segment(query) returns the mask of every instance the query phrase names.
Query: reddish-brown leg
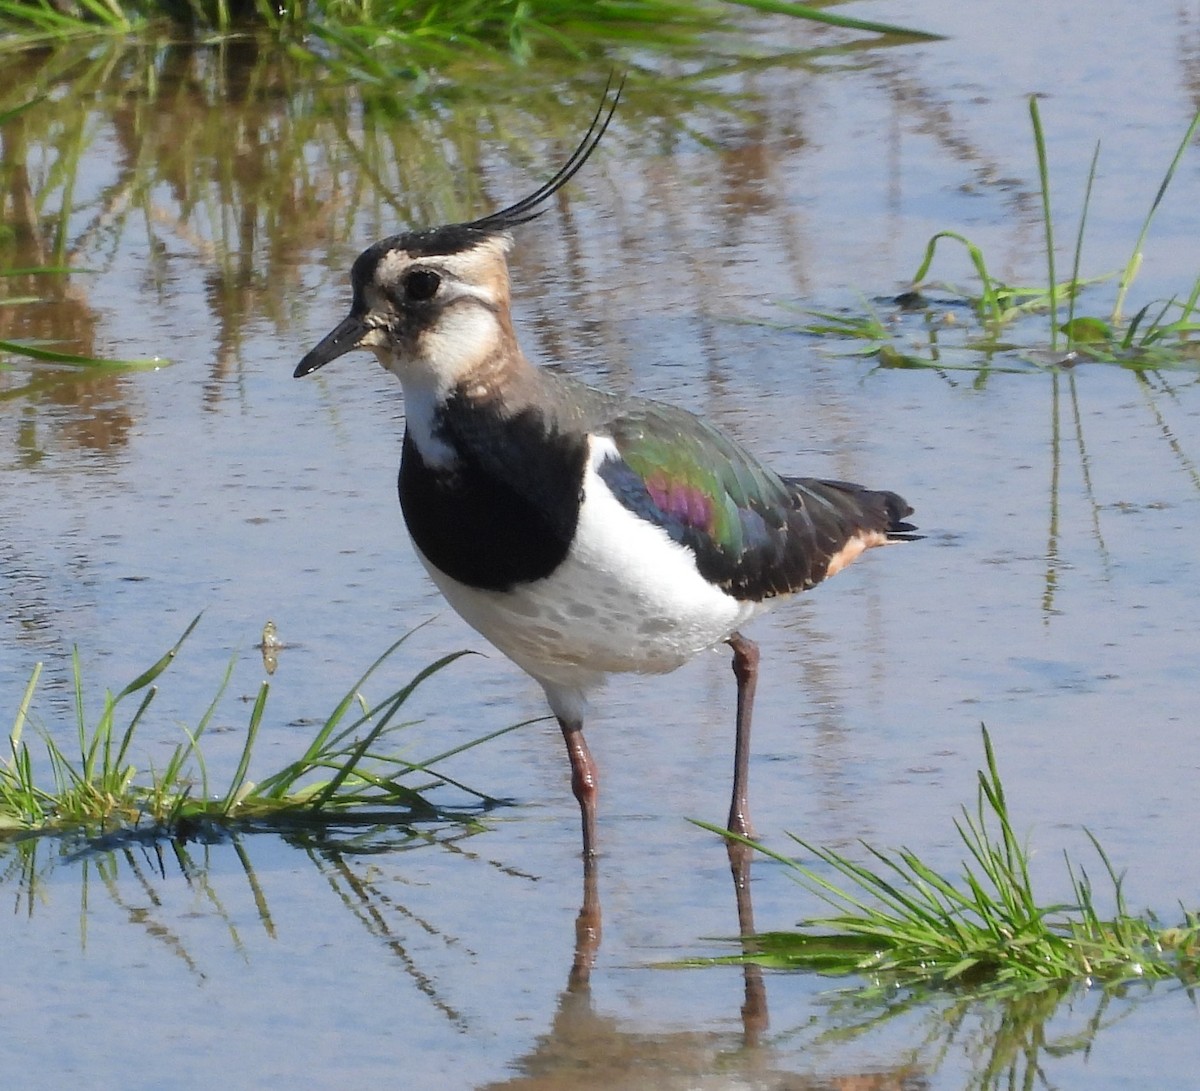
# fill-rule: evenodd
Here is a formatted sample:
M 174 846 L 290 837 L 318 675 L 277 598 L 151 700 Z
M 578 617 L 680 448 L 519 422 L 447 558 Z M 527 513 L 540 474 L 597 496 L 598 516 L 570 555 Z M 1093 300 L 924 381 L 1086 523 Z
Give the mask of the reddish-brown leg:
M 737 682 L 737 713 L 733 786 L 728 830 L 749 838 L 754 836 L 749 817 L 748 800 L 748 774 L 751 718 L 758 673 L 759 650 L 756 644 L 735 632 L 726 640 L 733 651 L 733 669 Z
M 581 723 L 558 719 L 567 749 L 572 771 L 572 789 L 581 809 L 583 841 L 583 854 L 586 860 L 595 856 L 596 800 L 598 788 L 598 772 L 583 735 Z

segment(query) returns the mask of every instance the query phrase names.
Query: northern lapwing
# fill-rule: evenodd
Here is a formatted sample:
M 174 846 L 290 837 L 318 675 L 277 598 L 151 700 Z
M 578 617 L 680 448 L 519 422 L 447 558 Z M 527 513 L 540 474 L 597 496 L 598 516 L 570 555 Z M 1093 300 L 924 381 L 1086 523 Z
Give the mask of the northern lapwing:
M 845 482 L 780 476 L 708 422 L 669 404 L 603 392 L 529 363 L 518 343 L 511 318 L 508 260 L 512 229 L 537 217 L 594 152 L 614 114 L 620 87 L 606 111 L 607 94 L 582 141 L 557 174 L 521 201 L 471 222 L 409 231 L 376 242 L 352 266 L 350 314 L 299 362 L 294 374 L 303 377 L 355 348 L 368 349 L 402 384 L 407 419 L 398 482 L 401 509 L 418 556 L 443 595 L 464 619 L 541 685 L 565 739 L 582 820 L 584 855 L 594 855 L 598 773 L 582 733 L 587 696 L 612 672 L 667 673 L 722 641 L 732 646 L 737 688 L 735 763 L 729 830 L 750 836 L 747 791 L 749 733 L 759 654 L 739 629 L 774 600 L 812 588 L 874 546 L 914 537 L 909 505 L 896 494 Z

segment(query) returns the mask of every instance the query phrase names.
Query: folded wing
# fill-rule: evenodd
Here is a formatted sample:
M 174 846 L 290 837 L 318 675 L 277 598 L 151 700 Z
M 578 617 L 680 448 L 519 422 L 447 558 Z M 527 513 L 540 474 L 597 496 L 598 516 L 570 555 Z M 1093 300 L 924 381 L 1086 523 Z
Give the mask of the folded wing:
M 739 445 L 688 412 L 655 403 L 641 403 L 605 423 L 620 458 L 607 458 L 597 471 L 625 507 L 662 527 L 672 539 L 692 549 L 701 575 L 738 599 L 755 601 L 808 589 L 840 570 L 867 548 L 916 536 L 905 519 L 913 509 L 898 495 L 845 482 L 778 476 Z

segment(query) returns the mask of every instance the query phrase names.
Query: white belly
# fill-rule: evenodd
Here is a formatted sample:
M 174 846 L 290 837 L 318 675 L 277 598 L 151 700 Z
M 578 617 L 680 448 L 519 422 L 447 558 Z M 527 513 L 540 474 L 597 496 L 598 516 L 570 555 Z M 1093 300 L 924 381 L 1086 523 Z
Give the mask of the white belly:
M 629 513 L 613 496 L 589 464 L 577 533 L 565 561 L 549 577 L 502 592 L 473 589 L 445 575 L 420 557 L 444 596 L 467 622 L 536 679 L 549 687 L 587 690 L 609 672 L 667 673 L 728 636 L 757 612 L 760 604 L 740 602 L 702 578 L 690 550 L 672 541 L 665 531 Z

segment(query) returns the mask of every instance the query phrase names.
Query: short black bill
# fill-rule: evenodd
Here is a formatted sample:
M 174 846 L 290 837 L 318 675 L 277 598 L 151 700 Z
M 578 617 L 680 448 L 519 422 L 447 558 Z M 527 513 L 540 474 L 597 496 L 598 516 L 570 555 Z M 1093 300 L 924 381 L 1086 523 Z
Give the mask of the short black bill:
M 357 347 L 367 331 L 367 326 L 361 318 L 351 313 L 338 326 L 321 340 L 300 362 L 295 369 L 293 377 L 297 378 L 305 376 Z

